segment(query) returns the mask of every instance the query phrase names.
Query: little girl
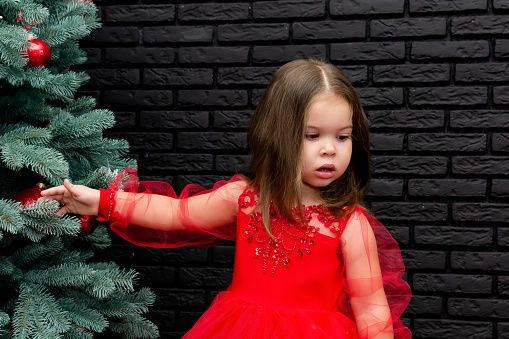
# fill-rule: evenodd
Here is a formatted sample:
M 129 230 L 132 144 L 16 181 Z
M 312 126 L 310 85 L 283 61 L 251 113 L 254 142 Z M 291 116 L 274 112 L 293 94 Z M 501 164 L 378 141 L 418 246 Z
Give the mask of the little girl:
M 42 194 L 46 199 L 55 199 L 64 205 L 57 214 L 78 213 L 84 215 L 99 215 L 100 220 L 110 221 L 112 229 L 125 239 L 138 245 L 155 247 L 208 246 L 227 240 L 235 240 L 237 245 L 233 280 L 228 290 L 219 294 L 206 312 L 183 338 L 411 338 L 411 333 L 398 318 L 410 300 L 410 289 L 402 279 L 404 268 L 398 246 L 381 223 L 360 207 L 362 196 L 370 178 L 369 141 L 368 123 L 354 88 L 342 72 L 333 65 L 318 60 L 297 60 L 282 66 L 275 74 L 254 112 L 248 133 L 252 159 L 249 176 L 236 175 L 230 181 L 218 183 L 211 191 L 190 184 L 178 198 L 169 184 L 157 182 L 137 182 L 136 169 L 126 169 L 111 182 L 108 190 L 96 190 L 64 181 L 64 185 L 45 190 Z

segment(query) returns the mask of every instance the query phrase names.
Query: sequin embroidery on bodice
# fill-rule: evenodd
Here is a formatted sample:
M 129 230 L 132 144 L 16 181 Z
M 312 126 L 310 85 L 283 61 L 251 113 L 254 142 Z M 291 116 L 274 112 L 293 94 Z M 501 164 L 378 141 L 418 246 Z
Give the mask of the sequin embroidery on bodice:
M 289 266 L 293 258 L 301 258 L 312 253 L 312 248 L 316 243 L 317 239 L 316 235 L 323 229 L 327 229 L 338 237 L 343 232 L 347 219 L 332 215 L 330 211 L 320 205 L 313 205 L 311 206 L 303 206 L 303 213 L 305 220 L 305 225 L 301 226 L 300 224 L 276 214 L 274 209 L 271 205 L 271 214 L 270 219 L 272 235 L 276 238 L 271 240 L 266 231 L 263 222 L 262 213 L 255 211 L 248 213 L 249 218 L 245 232 L 246 238 L 249 243 L 255 242 L 257 246 L 254 251 L 254 257 L 261 260 L 264 273 L 269 270 L 273 276 L 282 266 Z M 256 205 L 257 201 L 257 195 L 252 191 L 248 189 L 243 192 L 239 199 L 239 204 L 242 211 Z M 310 222 L 315 219 L 320 223 L 320 227 L 310 225 Z M 294 211 L 297 221 L 299 218 L 298 209 L 295 206 Z M 332 236 L 322 235 L 333 239 Z

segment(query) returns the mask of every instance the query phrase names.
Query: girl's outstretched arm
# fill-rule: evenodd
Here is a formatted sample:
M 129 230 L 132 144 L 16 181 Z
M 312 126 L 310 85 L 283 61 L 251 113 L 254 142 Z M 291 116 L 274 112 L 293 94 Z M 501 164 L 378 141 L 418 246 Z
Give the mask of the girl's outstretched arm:
M 124 192 L 115 191 L 111 197 L 113 200 L 105 202 L 112 207 L 111 215 L 118 221 L 123 221 L 140 226 L 157 230 L 170 231 L 188 230 L 188 225 L 203 228 L 215 228 L 235 221 L 238 206 L 237 201 L 246 184 L 242 180 L 226 184 L 211 192 L 181 199 L 155 194 Z M 41 195 L 46 199 L 54 199 L 65 205 L 56 213 L 60 215 L 67 213 L 77 213 L 83 215 L 98 215 L 101 196 L 100 191 L 79 185 L 73 185 L 66 179 L 63 185 L 44 190 Z
M 374 338 L 379 339 L 394 338 L 390 308 L 384 291 L 382 275 L 378 257 L 376 240 L 373 231 L 363 213 L 355 212 L 341 236 L 347 288 L 349 295 L 359 334 L 359 338 Z

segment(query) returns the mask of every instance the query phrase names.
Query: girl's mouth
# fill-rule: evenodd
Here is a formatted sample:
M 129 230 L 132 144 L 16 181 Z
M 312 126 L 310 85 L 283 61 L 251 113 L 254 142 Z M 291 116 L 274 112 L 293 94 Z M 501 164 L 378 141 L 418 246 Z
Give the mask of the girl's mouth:
M 320 178 L 324 179 L 328 179 L 334 176 L 335 170 L 335 169 L 334 165 L 324 165 L 322 166 L 316 170 L 316 175 Z

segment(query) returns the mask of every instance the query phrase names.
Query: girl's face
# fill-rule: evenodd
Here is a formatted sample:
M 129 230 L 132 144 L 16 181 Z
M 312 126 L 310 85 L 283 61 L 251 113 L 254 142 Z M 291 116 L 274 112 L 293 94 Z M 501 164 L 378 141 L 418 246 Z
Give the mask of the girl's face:
M 342 97 L 332 94 L 324 94 L 318 96 L 311 104 L 307 112 L 304 129 L 304 138 L 302 155 L 301 160 L 301 177 L 305 185 L 316 190 L 320 187 L 325 187 L 341 176 L 346 170 L 350 162 L 352 151 L 352 110 L 348 102 Z

